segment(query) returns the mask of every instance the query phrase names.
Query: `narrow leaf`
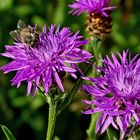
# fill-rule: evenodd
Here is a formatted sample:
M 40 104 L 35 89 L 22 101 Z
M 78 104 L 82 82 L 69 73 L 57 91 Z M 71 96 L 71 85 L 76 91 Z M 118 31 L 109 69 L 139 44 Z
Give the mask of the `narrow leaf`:
M 12 133 L 10 131 L 6 126 L 2 125 L 1 126 L 1 127 L 7 139 L 8 140 L 16 140 Z
M 119 139 L 119 135 L 117 130 L 111 127 L 108 127 L 107 131 L 106 135 L 107 133 L 107 136 L 108 140 L 118 140 Z
M 62 111 L 63 110 L 70 104 L 73 98 L 82 84 L 82 83 L 84 79 L 80 78 L 79 77 L 79 81 L 78 79 L 77 81 L 72 88 L 69 93 L 66 93 L 66 95 L 61 105 L 59 107 L 58 105 L 57 112 L 58 110 L 57 115 L 61 113 Z M 84 73 L 85 76 L 91 69 L 91 67 L 92 66 L 88 65 L 85 70 Z

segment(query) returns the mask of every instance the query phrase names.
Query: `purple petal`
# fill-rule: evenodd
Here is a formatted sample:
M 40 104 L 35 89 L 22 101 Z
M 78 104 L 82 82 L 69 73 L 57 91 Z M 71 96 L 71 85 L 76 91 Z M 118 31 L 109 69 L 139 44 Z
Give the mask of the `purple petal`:
M 107 128 L 108 128 L 112 121 L 112 117 L 108 116 L 107 117 L 105 122 L 104 120 L 104 125 L 103 125 L 101 130 L 101 134 L 104 133 Z
M 27 96 L 30 94 L 32 86 L 32 82 L 30 82 L 32 81 L 28 82 L 27 92 Z
M 53 74 L 55 78 L 56 82 L 61 90 L 62 90 L 63 93 L 64 91 L 64 90 L 63 86 L 61 82 L 61 80 L 58 74 L 54 68 L 53 73 Z

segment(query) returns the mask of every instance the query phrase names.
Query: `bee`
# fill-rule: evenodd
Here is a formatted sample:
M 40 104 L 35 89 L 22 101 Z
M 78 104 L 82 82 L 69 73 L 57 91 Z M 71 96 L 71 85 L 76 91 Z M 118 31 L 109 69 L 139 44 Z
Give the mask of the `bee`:
M 27 45 L 31 47 L 37 47 L 38 41 L 39 40 L 39 36 L 36 30 L 36 27 L 32 27 L 28 25 L 27 27 L 26 24 L 23 22 L 25 21 L 19 20 L 17 24 L 17 30 L 12 31 L 10 32 L 10 36 L 17 42 L 21 42 L 26 44 Z

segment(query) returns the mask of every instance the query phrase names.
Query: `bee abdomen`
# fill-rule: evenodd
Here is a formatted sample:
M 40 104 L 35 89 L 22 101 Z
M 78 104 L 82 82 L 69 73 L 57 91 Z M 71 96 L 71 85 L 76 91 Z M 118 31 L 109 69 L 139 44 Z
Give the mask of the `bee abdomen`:
M 104 39 L 106 36 L 112 32 L 112 18 L 111 14 L 108 14 L 108 16 L 104 16 L 103 14 L 99 13 L 93 13 L 93 12 L 87 16 L 87 19 L 85 25 L 86 23 L 86 30 L 90 35 L 99 39 Z

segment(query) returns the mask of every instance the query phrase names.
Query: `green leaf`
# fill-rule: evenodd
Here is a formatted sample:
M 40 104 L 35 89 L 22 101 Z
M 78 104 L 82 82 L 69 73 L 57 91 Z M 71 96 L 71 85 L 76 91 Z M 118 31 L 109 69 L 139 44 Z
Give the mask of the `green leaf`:
M 6 126 L 2 125 L 1 126 L 1 127 L 7 139 L 8 140 L 16 140 L 12 133 L 10 131 Z
M 73 98 L 82 84 L 84 80 L 85 79 L 80 78 L 74 85 L 71 90 L 67 93 L 66 92 L 62 98 L 64 99 L 62 99 L 62 103 L 58 106 L 57 107 L 57 115 L 61 113 L 67 106 L 68 108 L 68 104 L 69 106 Z M 84 76 L 85 75 L 91 70 L 91 66 L 89 65 L 87 66 L 86 67 L 86 68 L 84 72 Z
M 57 107 L 57 115 L 61 113 L 71 102 L 74 96 L 77 92 L 83 81 L 83 80 L 81 77 L 75 84 L 72 88 L 70 92 L 69 93 L 65 93 L 64 95 L 64 99 L 62 103 L 63 104 L 59 104 L 61 105 Z
M 110 128 L 110 126 L 107 130 L 107 134 L 106 132 L 108 140 L 118 140 L 119 139 L 119 135 L 116 130 L 117 129 Z

